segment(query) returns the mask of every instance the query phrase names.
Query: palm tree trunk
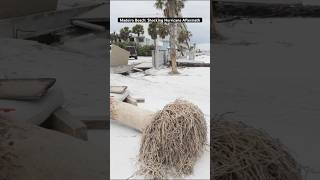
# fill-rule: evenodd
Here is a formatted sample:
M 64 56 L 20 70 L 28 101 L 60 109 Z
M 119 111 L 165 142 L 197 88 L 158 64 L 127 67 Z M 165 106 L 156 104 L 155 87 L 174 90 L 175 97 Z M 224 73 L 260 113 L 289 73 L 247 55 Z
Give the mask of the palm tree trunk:
M 157 43 L 155 38 L 154 40 L 154 58 L 153 56 L 154 60 L 154 67 L 156 65 L 157 61 L 157 53 L 158 49 L 157 48 Z
M 172 71 L 171 73 L 173 74 L 177 74 L 179 73 L 177 69 L 176 56 L 176 24 L 174 23 L 170 23 L 170 56 Z M 176 4 L 174 0 L 171 0 L 167 3 L 169 3 L 169 17 L 170 17 L 174 18 L 176 14 L 175 12 L 175 8 Z

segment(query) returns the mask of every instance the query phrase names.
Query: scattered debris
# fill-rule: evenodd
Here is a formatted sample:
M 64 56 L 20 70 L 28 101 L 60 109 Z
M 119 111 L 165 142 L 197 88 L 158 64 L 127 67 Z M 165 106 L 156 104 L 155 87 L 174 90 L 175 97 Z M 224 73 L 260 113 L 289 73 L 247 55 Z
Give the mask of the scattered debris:
M 145 101 L 144 98 L 135 98 L 130 95 L 129 91 L 127 86 L 111 86 L 110 89 L 110 97 L 114 98 L 119 101 L 123 101 L 134 105 L 138 105 L 138 103 L 141 103 Z

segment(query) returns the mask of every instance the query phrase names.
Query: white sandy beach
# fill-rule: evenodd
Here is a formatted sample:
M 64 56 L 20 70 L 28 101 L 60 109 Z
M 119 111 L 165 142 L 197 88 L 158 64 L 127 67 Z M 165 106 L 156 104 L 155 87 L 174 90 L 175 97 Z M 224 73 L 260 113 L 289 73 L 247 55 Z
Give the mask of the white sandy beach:
M 125 76 L 117 74 L 111 74 L 110 81 L 111 85 L 127 85 L 133 97 L 141 97 L 145 98 L 145 103 L 139 104 L 139 107 L 154 111 L 158 111 L 170 102 L 174 101 L 175 99 L 182 98 L 190 101 L 198 105 L 205 115 L 209 130 L 210 107 L 210 68 L 206 67 L 200 67 L 196 68 L 183 68 L 179 69 L 181 74 L 174 76 L 168 75 L 170 69 L 166 68 L 158 70 L 151 69 L 146 72 L 148 75 L 141 73 L 133 73 L 128 76 Z M 118 124 L 112 121 L 110 125 L 110 155 L 111 153 L 110 162 L 111 179 L 121 179 L 128 178 L 134 174 L 137 169 L 136 165 L 140 142 L 140 133 L 134 130 Z M 210 175 L 210 157 L 209 146 L 207 150 L 196 165 L 193 175 L 185 178 L 188 179 L 209 179 Z M 139 61 L 147 62 L 151 58 L 143 57 Z M 203 56 L 199 59 L 209 59 L 211 56 Z M 133 179 L 139 179 L 144 178 L 139 176 L 134 176 Z
M 243 121 L 255 127 L 264 129 L 274 137 L 278 138 L 284 143 L 303 166 L 307 166 L 316 170 L 320 171 L 320 158 L 319 154 L 320 148 L 318 137 L 320 136 L 319 128 L 320 106 L 320 90 L 319 79 L 320 75 L 319 66 L 319 42 L 320 18 L 285 18 L 281 19 L 253 19 L 253 25 L 246 21 L 236 21 L 226 24 L 220 25 L 219 30 L 228 40 L 215 43 L 213 57 L 214 68 L 213 79 L 213 105 L 214 113 L 221 114 L 227 112 L 235 112 L 226 117 Z M 308 180 L 318 180 L 320 176 L 319 174 L 309 172 L 308 176 Z

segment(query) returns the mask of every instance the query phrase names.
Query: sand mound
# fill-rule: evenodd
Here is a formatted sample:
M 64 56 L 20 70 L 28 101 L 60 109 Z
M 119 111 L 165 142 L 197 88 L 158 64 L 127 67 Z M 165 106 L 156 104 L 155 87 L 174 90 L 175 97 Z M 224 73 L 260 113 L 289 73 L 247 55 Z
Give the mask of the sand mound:
M 180 177 L 186 175 L 190 175 L 193 171 L 194 164 L 202 153 L 207 140 L 207 131 L 206 122 L 203 114 L 199 108 L 192 103 L 182 100 L 177 100 L 172 103 L 165 106 L 161 111 L 157 112 L 153 121 L 143 131 L 142 139 L 139 156 L 140 170 L 139 172 L 147 177 L 147 178 L 158 179 L 166 178 L 167 176 Z
M 211 178 L 215 180 L 293 180 L 302 180 L 300 169 L 294 158 L 290 155 L 286 147 L 279 142 L 278 140 L 274 139 L 267 134 L 263 132 L 248 126 L 240 122 L 223 120 L 213 120 L 211 123 L 211 161 L 213 169 L 211 172 Z

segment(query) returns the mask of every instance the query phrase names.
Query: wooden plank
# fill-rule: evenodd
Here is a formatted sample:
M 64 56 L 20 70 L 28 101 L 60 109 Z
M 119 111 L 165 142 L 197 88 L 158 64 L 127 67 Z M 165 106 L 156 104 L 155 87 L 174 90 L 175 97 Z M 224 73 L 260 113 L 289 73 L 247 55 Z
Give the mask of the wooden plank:
M 112 86 L 111 85 L 110 90 L 111 93 L 122 94 L 127 90 L 127 86 Z
M 132 97 L 129 95 L 128 95 L 126 99 L 124 101 L 133 105 L 137 106 L 138 104 L 137 100 Z
M 59 108 L 58 110 L 54 112 L 52 116 L 43 124 L 44 127 L 58 131 L 72 136 L 83 140 L 88 140 L 87 130 L 87 126 L 81 121 L 75 117 L 71 115 L 68 111 L 62 108 Z
M 136 99 L 138 103 L 144 103 L 145 102 L 145 98 L 134 98 Z
M 125 92 L 121 94 L 111 93 L 110 92 L 110 97 L 112 97 L 119 101 L 123 101 L 129 96 L 129 92 L 127 89 Z
M 134 71 L 143 72 L 143 70 L 137 68 L 133 68 Z
M 193 61 L 187 62 L 189 61 L 177 61 L 177 66 L 193 67 L 210 67 L 210 63 L 195 62 Z

